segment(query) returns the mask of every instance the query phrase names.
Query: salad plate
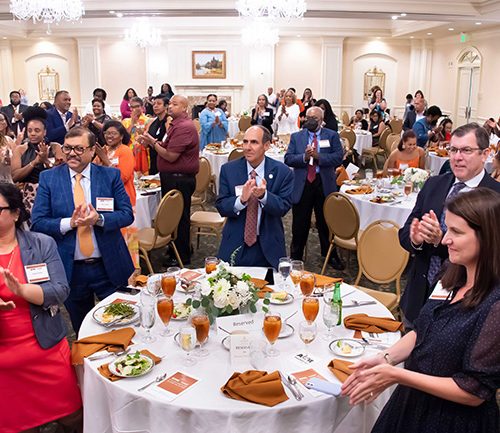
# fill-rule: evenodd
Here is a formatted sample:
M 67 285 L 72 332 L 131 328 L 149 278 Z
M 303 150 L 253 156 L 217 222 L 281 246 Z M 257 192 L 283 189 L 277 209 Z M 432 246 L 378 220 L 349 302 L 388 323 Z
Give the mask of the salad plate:
M 356 357 L 361 355 L 365 351 L 365 346 L 358 341 L 353 339 L 349 339 L 345 338 L 346 339 L 337 339 L 332 341 L 329 345 L 329 349 L 334 353 L 340 356 L 345 357 Z
M 117 376 L 126 378 L 143 376 L 151 371 L 155 364 L 153 360 L 148 356 L 144 355 L 137 351 L 132 354 L 127 354 L 108 364 L 108 367 L 111 373 Z
M 124 302 L 115 302 L 98 308 L 94 311 L 92 316 L 95 321 L 101 325 L 106 326 L 124 326 L 136 322 L 140 317 L 140 312 L 139 307 L 132 303 Z

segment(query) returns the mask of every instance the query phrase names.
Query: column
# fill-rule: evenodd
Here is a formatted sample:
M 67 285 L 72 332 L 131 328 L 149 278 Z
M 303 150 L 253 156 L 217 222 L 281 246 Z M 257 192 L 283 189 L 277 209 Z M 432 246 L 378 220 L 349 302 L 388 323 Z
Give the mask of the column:
M 0 73 L 0 98 L 5 106 L 9 104 L 9 95 L 10 91 L 14 90 L 14 77 L 13 70 L 12 51 L 11 46 L 9 41 L 5 40 L 0 40 L 0 66 L 1 64 Z
M 410 65 L 409 88 L 412 93 L 420 89 L 426 95 L 428 95 L 430 90 L 430 83 L 432 60 L 432 41 L 428 40 L 412 40 L 410 59 Z
M 99 44 L 99 38 L 77 38 L 79 65 L 80 89 L 80 105 L 84 105 L 91 99 L 93 90 L 97 87 L 101 87 L 100 55 Z
M 322 87 L 321 91 L 316 93 L 323 95 L 329 102 L 333 106 L 340 106 L 342 103 L 341 99 L 342 93 L 343 50 L 343 42 L 344 38 L 322 38 Z

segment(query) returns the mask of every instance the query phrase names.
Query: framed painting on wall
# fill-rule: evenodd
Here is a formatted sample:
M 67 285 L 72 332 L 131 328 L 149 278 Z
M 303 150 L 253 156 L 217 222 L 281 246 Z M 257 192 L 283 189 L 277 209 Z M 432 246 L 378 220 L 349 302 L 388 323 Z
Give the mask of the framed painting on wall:
M 192 51 L 192 79 L 226 79 L 226 51 Z
M 385 74 L 380 68 L 379 70 L 376 66 L 372 69 L 371 69 L 364 74 L 364 97 L 367 102 L 371 98 L 371 94 L 374 87 L 377 86 L 381 88 L 384 93 L 385 85 Z
M 38 73 L 38 77 L 39 97 L 41 101 L 52 101 L 54 98 L 56 93 L 59 89 L 59 74 L 53 69 L 47 66 Z

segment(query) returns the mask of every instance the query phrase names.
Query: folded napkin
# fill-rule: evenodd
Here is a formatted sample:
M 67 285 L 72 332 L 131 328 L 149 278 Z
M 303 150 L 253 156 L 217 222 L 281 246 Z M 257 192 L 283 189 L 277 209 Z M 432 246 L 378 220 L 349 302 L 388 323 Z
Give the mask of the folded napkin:
M 344 325 L 346 328 L 355 330 L 375 333 L 392 332 L 403 330 L 403 323 L 390 318 L 378 317 L 372 317 L 361 313 L 359 314 L 355 314 L 345 317 L 344 321 Z M 360 334 L 357 338 L 361 338 Z
M 280 376 L 278 371 L 269 374 L 263 371 L 251 370 L 241 373 L 235 372 L 228 381 L 220 390 L 228 397 L 238 400 L 261 404 L 272 407 L 289 399 L 288 398 L 283 388 Z
M 262 288 L 257 292 L 258 297 L 262 299 L 265 298 L 266 294 L 269 293 L 273 293 L 274 291 L 274 290 L 267 286 L 266 286 Z
M 262 289 L 269 283 L 265 280 L 256 278 L 250 278 L 252 279 L 250 281 L 254 284 L 257 289 Z
M 145 287 L 147 284 L 148 277 L 142 274 L 135 277 L 135 283 L 136 287 Z
M 106 363 L 98 367 L 98 370 L 101 375 L 109 380 L 113 382 L 118 380 L 123 379 L 123 377 L 117 376 L 112 373 L 109 369 L 109 363 Z M 145 349 L 140 351 L 141 354 L 148 356 L 154 361 L 155 365 L 160 363 L 162 359 L 158 357 L 152 353 Z
M 73 365 L 78 365 L 83 364 L 83 360 L 84 358 L 102 350 L 108 350 L 113 351 L 126 350 L 135 334 L 134 328 L 127 327 L 88 337 L 78 340 L 73 343 L 71 356 Z
M 345 168 L 342 165 L 336 169 L 336 173 L 337 179 L 336 177 L 336 182 L 338 186 L 342 186 L 342 185 L 345 180 L 349 180 L 349 177 L 347 172 Z
M 333 374 L 343 383 L 353 372 L 349 367 L 354 363 L 338 359 L 332 359 L 328 365 L 328 367 Z
M 328 285 L 344 281 L 342 280 L 344 279 L 340 278 L 331 277 L 319 274 L 314 274 L 316 279 L 315 287 L 316 286 L 317 287 L 323 288 Z

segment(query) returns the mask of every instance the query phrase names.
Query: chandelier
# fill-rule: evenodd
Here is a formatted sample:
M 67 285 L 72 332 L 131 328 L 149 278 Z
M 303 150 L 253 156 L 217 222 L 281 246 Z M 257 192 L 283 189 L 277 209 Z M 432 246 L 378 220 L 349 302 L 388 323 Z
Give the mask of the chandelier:
M 130 42 L 142 48 L 145 48 L 149 46 L 159 46 L 161 42 L 161 33 L 160 29 L 153 27 L 148 18 L 139 18 L 130 28 L 125 30 L 125 39 Z
M 295 18 L 302 18 L 307 9 L 307 5 L 305 0 L 236 0 L 236 8 L 240 15 L 244 17 L 256 18 L 261 17 L 267 17 L 273 19 L 284 19 L 289 20 Z
M 57 23 L 61 21 L 68 21 L 72 22 L 80 20 L 85 13 L 82 1 L 78 0 L 10 0 L 10 11 L 18 20 L 26 20 L 33 19 L 33 22 L 41 21 L 46 24 Z
M 243 45 L 259 47 L 276 45 L 279 41 L 279 32 L 278 28 L 273 26 L 273 23 L 267 20 L 254 20 L 254 21 L 242 29 L 241 36 Z

